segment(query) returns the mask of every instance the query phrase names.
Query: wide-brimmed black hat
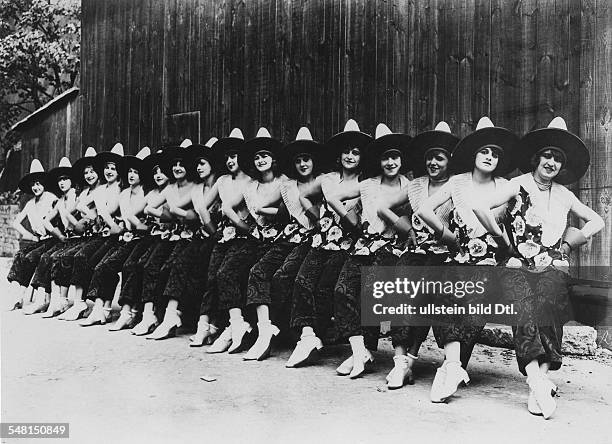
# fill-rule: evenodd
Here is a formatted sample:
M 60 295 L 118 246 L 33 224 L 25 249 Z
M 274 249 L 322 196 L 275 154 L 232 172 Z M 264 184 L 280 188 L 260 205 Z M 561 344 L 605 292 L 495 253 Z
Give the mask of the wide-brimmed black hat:
M 221 138 L 212 146 L 213 151 L 215 156 L 221 165 L 224 161 L 224 157 L 227 153 L 232 152 L 240 152 L 245 142 L 244 137 L 242 131 L 238 128 L 233 128 L 229 135 L 229 136 Z
M 169 179 L 172 176 L 170 171 L 168 171 L 166 159 L 165 150 L 163 149 L 158 149 L 145 158 L 144 161 L 145 177 L 149 180 L 153 180 L 153 170 L 158 166 Z
M 279 157 L 279 162 L 281 167 L 281 171 L 289 177 L 294 178 L 298 177 L 294 162 L 296 157 L 302 154 L 307 154 L 312 158 L 316 170 L 320 171 L 324 171 L 329 160 L 325 155 L 325 145 L 319 142 L 313 140 L 310 130 L 306 127 L 301 127 L 298 132 L 295 140 L 289 143 L 283 148 Z
M 126 172 L 131 168 L 138 170 L 141 175 L 146 173 L 146 169 L 145 159 L 151 154 L 150 147 L 144 147 L 135 155 L 125 155 L 123 159 L 124 166 Z
M 476 153 L 482 148 L 488 146 L 499 147 L 503 152 L 499 160 L 497 167 L 493 173 L 497 176 L 504 176 L 516 168 L 516 154 L 519 142 L 518 136 L 509 130 L 501 127 L 495 127 L 492 122 L 488 117 L 482 117 L 479 121 L 475 131 L 461 139 L 453 151 L 451 161 L 453 171 L 457 173 L 472 171 L 474 167 L 474 161 Z
M 29 173 L 23 176 L 19 182 L 18 187 L 24 193 L 32 195 L 33 193 L 31 188 L 33 183 L 38 181 L 46 187 L 47 185 L 48 173 L 45 172 L 42 165 L 38 159 L 33 159 L 30 166 Z
M 213 151 L 212 146 L 219 140 L 215 137 L 211 137 L 204 145 L 200 144 L 193 144 L 187 148 L 188 155 L 193 161 L 192 167 L 195 168 L 197 164 L 198 159 L 206 159 L 210 164 L 214 172 L 219 169 L 219 160 Z
M 423 132 L 414 137 L 410 143 L 409 148 L 413 161 L 412 169 L 414 178 L 419 177 L 426 174 L 425 158 L 428 152 L 432 150 L 442 150 L 446 152 L 449 160 L 451 159 L 451 155 L 460 138 L 452 134 L 449 126 L 445 121 L 440 121 L 433 130 Z
M 274 159 L 278 159 L 282 146 L 282 142 L 280 140 L 273 138 L 267 129 L 263 127 L 261 127 L 254 138 L 245 142 L 238 156 L 238 162 L 242 171 L 250 175 L 254 174 L 256 170 L 254 164 L 254 157 L 257 152 L 265 151 L 270 153 Z
M 50 191 L 54 192 L 55 194 L 59 194 L 60 191 L 58 186 L 58 182 L 60 177 L 67 177 L 74 182 L 73 169 L 69 159 L 66 157 L 62 157 L 57 167 L 52 169 L 48 172 L 46 180 Z
M 346 123 L 343 130 L 330 138 L 325 144 L 328 148 L 329 155 L 335 159 L 348 147 L 355 147 L 363 149 L 372 141 L 372 136 L 361 131 L 356 121 L 350 118 Z
M 84 169 L 88 166 L 92 166 L 97 173 L 100 178 L 102 178 L 102 166 L 100 160 L 97 156 L 96 150 L 92 147 L 88 147 L 85 152 L 84 156 L 79 159 L 72 164 L 72 169 L 74 177 L 78 182 L 83 182 L 83 177 Z
M 192 152 L 194 152 L 189 148 L 193 145 L 190 139 L 184 139 L 180 145 L 172 145 L 168 146 L 163 149 L 164 155 L 162 160 L 164 168 L 171 169 L 171 163 L 175 160 L 179 159 L 183 161 L 186 165 L 185 166 L 191 165 L 193 162 Z
M 101 165 L 103 166 L 107 163 L 114 163 L 118 166 L 122 165 L 123 163 L 124 152 L 124 148 L 122 144 L 118 142 L 114 145 L 110 151 L 106 151 L 98 153 L 96 157 L 97 157 Z
M 68 158 L 64 156 L 60 160 L 58 166 L 52 169 L 48 173 L 48 179 L 49 183 L 53 183 L 58 181 L 60 177 L 64 176 L 68 177 L 72 180 L 74 180 L 72 164 Z
M 590 164 L 590 154 L 585 144 L 579 137 L 568 131 L 564 119 L 560 117 L 556 117 L 550 123 L 547 128 L 537 129 L 526 134 L 521 140 L 518 164 L 520 170 L 525 173 L 533 170 L 531 162 L 532 157 L 543 149 L 553 147 L 561 151 L 565 156 L 566 160 L 560 172 L 553 180 L 564 185 L 578 181 L 586 172 Z
M 376 128 L 375 137 L 365 148 L 362 158 L 364 174 L 368 177 L 373 177 L 381 174 L 380 163 L 381 156 L 385 151 L 396 150 L 399 152 L 402 159 L 402 166 L 400 170 L 403 173 L 411 169 L 411 157 L 409 153 L 409 145 L 411 138 L 409 135 L 401 133 L 393 133 L 385 123 L 379 123 Z

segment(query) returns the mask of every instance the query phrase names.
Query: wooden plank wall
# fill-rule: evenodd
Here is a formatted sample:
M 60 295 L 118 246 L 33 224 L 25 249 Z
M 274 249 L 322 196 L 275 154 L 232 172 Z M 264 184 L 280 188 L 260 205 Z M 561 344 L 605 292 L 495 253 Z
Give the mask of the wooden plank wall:
M 186 136 L 202 141 L 227 134 L 232 127 L 239 126 L 251 138 L 261 124 L 267 126 L 274 135 L 290 141 L 301 124 L 310 126 L 315 138 L 324 139 L 341 129 L 347 118 L 355 118 L 365 131 L 372 132 L 378 122 L 386 122 L 394 130 L 416 134 L 445 119 L 460 136 L 469 133 L 482 115 L 489 114 L 497 125 L 508 127 L 520 134 L 544 126 L 556 115 L 564 116 L 570 130 L 579 134 L 591 149 L 592 165 L 586 177 L 574 187 L 578 194 L 607 221 L 606 233 L 597 237 L 578 263 L 609 265 L 612 253 L 612 184 L 609 171 L 612 161 L 612 3 L 600 0 L 249 0 L 83 0 L 82 82 L 83 106 L 83 146 L 92 145 L 101 150 L 121 140 L 129 151 Z M 176 122 L 185 122 L 186 131 L 177 128 Z
M 12 190 L 16 188 L 20 178 L 28 172 L 32 159 L 38 158 L 46 170 L 57 166 L 61 157 L 66 156 L 73 162 L 80 157 L 82 152 L 81 145 L 82 99 L 79 95 L 62 104 L 54 106 L 54 109 L 35 117 L 33 121 L 27 123 L 21 134 L 21 150 L 16 157 L 11 155 L 8 166 L 10 178 L 7 183 L 6 189 Z

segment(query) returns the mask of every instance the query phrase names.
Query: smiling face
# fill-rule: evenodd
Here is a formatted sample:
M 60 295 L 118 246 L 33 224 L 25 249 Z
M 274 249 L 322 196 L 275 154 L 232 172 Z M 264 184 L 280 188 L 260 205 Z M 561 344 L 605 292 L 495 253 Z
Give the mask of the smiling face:
M 297 172 L 300 177 L 307 177 L 313 174 L 314 164 L 313 160 L 310 154 L 303 153 L 296 156 L 294 160 L 294 165 Z
M 84 168 L 83 172 L 83 176 L 86 184 L 91 187 L 92 186 L 97 182 L 99 178 L 98 174 L 93 166 L 89 165 Z
M 340 162 L 343 169 L 351 171 L 352 170 L 356 170 L 359 166 L 360 161 L 361 157 L 361 150 L 357 147 L 350 147 L 341 152 L 340 158 Z
M 395 177 L 399 174 L 402 164 L 402 160 L 400 152 L 395 149 L 391 149 L 393 150 L 388 150 L 383 153 L 380 158 L 380 166 L 385 177 Z
M 127 177 L 128 183 L 131 186 L 135 186 L 139 184 L 140 184 L 140 174 L 138 170 L 134 168 L 129 168 L 127 173 Z
M 172 163 L 172 173 L 175 179 L 177 180 L 181 180 L 185 178 L 187 173 L 186 166 L 185 168 L 184 161 L 181 159 L 175 159 Z
M 153 178 L 156 185 L 156 186 L 160 188 L 164 186 L 169 180 L 168 176 L 164 173 L 160 166 L 157 165 L 153 167 Z
M 446 178 L 448 170 L 449 158 L 445 151 L 443 151 L 440 149 L 433 149 L 428 151 L 427 155 L 425 157 L 425 162 L 426 170 L 428 175 L 431 179 L 440 180 Z
M 238 153 L 234 152 L 230 152 L 225 154 L 225 163 L 227 168 L 230 173 L 235 173 L 239 171 L 238 158 Z
M 200 179 L 204 180 L 210 176 L 212 172 L 212 168 L 210 163 L 207 159 L 203 158 L 199 158 L 197 161 L 196 167 L 196 171 Z
M 104 176 L 108 184 L 113 183 L 117 180 L 119 176 L 116 164 L 113 162 L 108 162 L 105 164 L 104 171 Z
M 263 173 L 271 170 L 273 163 L 273 158 L 270 152 L 266 150 L 262 150 L 255 153 L 254 158 L 254 163 L 255 167 L 258 172 Z
M 549 181 L 558 175 L 562 168 L 563 167 L 565 158 L 563 153 L 559 150 L 553 147 L 541 150 L 537 155 L 538 162 L 534 173 L 542 179 Z
M 32 192 L 36 197 L 42 195 L 45 190 L 44 185 L 38 180 L 34 180 L 36 181 L 33 181 L 31 186 Z
M 499 162 L 499 150 L 492 147 L 486 146 L 479 149 L 476 154 L 474 164 L 475 168 L 479 170 L 484 173 L 492 174 L 495 170 Z
M 72 182 L 69 176 L 60 176 L 58 179 L 58 187 L 60 191 L 60 192 L 65 193 L 70 190 L 72 186 Z

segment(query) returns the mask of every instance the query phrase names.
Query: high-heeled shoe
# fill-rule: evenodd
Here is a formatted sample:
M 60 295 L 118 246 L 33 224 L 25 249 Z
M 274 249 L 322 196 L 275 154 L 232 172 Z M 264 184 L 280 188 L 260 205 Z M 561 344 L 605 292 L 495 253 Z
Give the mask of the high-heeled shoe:
M 533 392 L 534 396 L 544 418 L 545 419 L 549 419 L 553 414 L 556 409 L 556 402 L 553 396 L 557 389 L 557 387 L 544 375 L 538 375 L 540 376 L 527 378 L 527 382 L 531 391 Z
M 201 347 L 204 345 L 209 345 L 213 343 L 214 338 L 218 331 L 217 327 L 208 323 L 202 323 L 204 322 L 198 324 L 198 329 L 195 335 L 190 336 L 189 340 L 190 342 L 189 347 Z
M 49 304 L 44 297 L 38 296 L 33 303 L 25 307 L 22 311 L 24 315 L 30 315 L 45 312 L 49 306 Z
M 372 364 L 374 363 L 374 359 L 372 355 L 369 350 L 365 349 L 358 354 L 353 356 L 353 368 L 349 374 L 349 379 L 355 379 L 361 376 L 365 373 L 371 370 Z
M 92 310 L 89 316 L 83 321 L 78 324 L 83 327 L 87 327 L 99 325 L 105 325 L 107 321 L 110 316 L 111 308 L 103 308 L 101 311 L 97 309 Z
M 322 341 L 314 334 L 302 334 L 294 350 L 288 360 L 285 366 L 288 368 L 296 368 L 308 364 L 310 364 L 316 361 L 318 357 L 318 353 L 323 347 Z
M 70 308 L 63 313 L 59 315 L 57 319 L 69 321 L 75 321 L 84 317 L 85 317 L 88 307 L 87 303 L 83 301 L 76 301 Z
M 11 308 L 7 311 L 13 311 L 18 310 L 23 308 L 23 301 L 22 299 L 18 299 L 13 303 Z
M 435 381 L 439 377 L 437 371 L 431 391 L 431 398 L 432 402 L 444 402 L 454 394 L 462 383 L 466 385 L 469 384 L 470 379 L 466 371 L 461 367 L 461 363 L 458 361 L 447 361 L 445 360 L 442 366 L 445 371 L 443 372 L 442 381 Z
M 248 347 L 249 335 L 248 335 L 252 330 L 250 324 L 245 321 L 241 317 L 234 320 L 230 320 L 232 336 L 232 341 L 230 346 L 227 350 L 229 354 L 233 354 L 238 353 L 244 350 Z
M 51 318 L 59 315 L 66 311 L 69 307 L 69 304 L 67 298 L 59 298 L 52 301 L 49 306 L 46 312 L 42 314 L 42 318 Z
M 251 347 L 243 358 L 243 360 L 248 361 L 256 360 L 261 361 L 267 358 L 270 354 L 272 338 L 277 335 L 281 331 L 269 321 L 267 322 L 258 322 L 258 336 L 253 346 Z
M 414 356 L 398 355 L 394 357 L 394 367 L 386 377 L 387 387 L 390 390 L 400 389 L 406 383 L 410 385 L 414 384 L 414 380 L 411 368 L 411 364 L 417 358 Z
M 175 337 L 177 329 L 182 325 L 180 314 L 181 313 L 177 310 L 167 308 L 162 323 L 145 339 L 152 340 L 163 340 L 171 337 Z
M 158 324 L 157 318 L 153 312 L 145 312 L 140 322 L 131 330 L 131 334 L 138 336 L 142 336 L 151 334 L 156 328 Z
M 224 330 L 213 343 L 206 351 L 206 353 L 213 354 L 226 352 L 232 344 L 232 326 L 230 325 L 224 329 Z
M 347 376 L 352 372 L 354 364 L 354 357 L 352 354 L 351 356 L 341 363 L 336 369 L 337 374 L 343 376 Z
M 108 331 L 118 331 L 126 329 L 130 329 L 134 327 L 136 323 L 136 317 L 138 314 L 138 312 L 134 310 L 122 310 L 119 317 L 116 322 L 109 327 Z

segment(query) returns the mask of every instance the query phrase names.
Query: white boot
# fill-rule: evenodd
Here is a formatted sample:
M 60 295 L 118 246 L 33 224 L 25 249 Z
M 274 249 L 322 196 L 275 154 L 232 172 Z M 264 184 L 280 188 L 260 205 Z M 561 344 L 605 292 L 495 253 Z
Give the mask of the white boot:
M 23 314 L 28 315 L 45 312 L 49 306 L 49 302 L 48 302 L 46 293 L 42 289 L 38 289 L 34 297 L 34 302 L 23 309 Z
M 142 319 L 131 331 L 131 333 L 137 336 L 143 336 L 148 334 L 152 332 L 158 322 L 157 318 L 152 310 L 144 310 Z
M 238 317 L 230 320 L 231 329 L 232 337 L 232 342 L 228 350 L 228 354 L 239 353 L 245 349 L 246 345 L 247 334 L 251 332 L 252 328 L 249 323 L 246 322 L 242 316 Z
M 176 335 L 176 329 L 182 325 L 181 316 L 181 312 L 175 309 L 167 308 L 165 312 L 164 318 L 162 322 L 146 339 L 158 340 L 162 340 Z
M 409 354 L 407 355 L 398 355 L 394 356 L 394 367 L 386 377 L 387 385 L 388 389 L 392 390 L 401 388 L 405 383 L 414 384 L 411 367 L 417 357 Z
M 311 328 L 305 328 L 294 350 L 286 363 L 286 368 L 295 368 L 315 360 L 317 352 L 322 349 L 323 345 L 321 340 L 315 335 Z
M 270 353 L 271 343 L 272 337 L 276 336 L 281 331 L 268 320 L 267 322 L 258 322 L 258 337 L 256 341 L 243 358 L 245 360 L 256 360 L 260 361 L 266 359 Z
M 201 320 L 198 323 L 197 333 L 189 338 L 190 342 L 189 347 L 200 347 L 204 345 L 212 343 L 212 340 L 217 333 L 218 332 L 218 328 L 211 324 L 205 321 Z
M 527 380 L 529 387 L 535 398 L 536 402 L 540 409 L 542 415 L 545 419 L 549 419 L 553 414 L 556 408 L 556 402 L 553 397 L 557 387 L 544 375 L 542 374 L 535 377 L 528 377 Z
M 461 367 L 461 363 L 458 361 L 447 361 L 445 360 L 442 366 L 444 369 L 438 377 L 439 368 L 432 385 L 431 394 L 431 398 L 432 402 L 444 402 L 456 392 L 460 384 L 463 383 L 467 385 L 470 381 L 467 372 Z
M 232 326 L 230 325 L 224 329 L 224 330 L 221 334 L 205 352 L 210 354 L 217 353 L 222 353 L 228 350 L 232 343 Z
M 349 373 L 349 378 L 354 379 L 360 376 L 366 372 L 374 361 L 373 357 L 369 350 L 365 346 L 363 336 L 359 335 L 360 336 L 353 336 L 348 339 L 351 346 L 353 359 L 351 371 Z

